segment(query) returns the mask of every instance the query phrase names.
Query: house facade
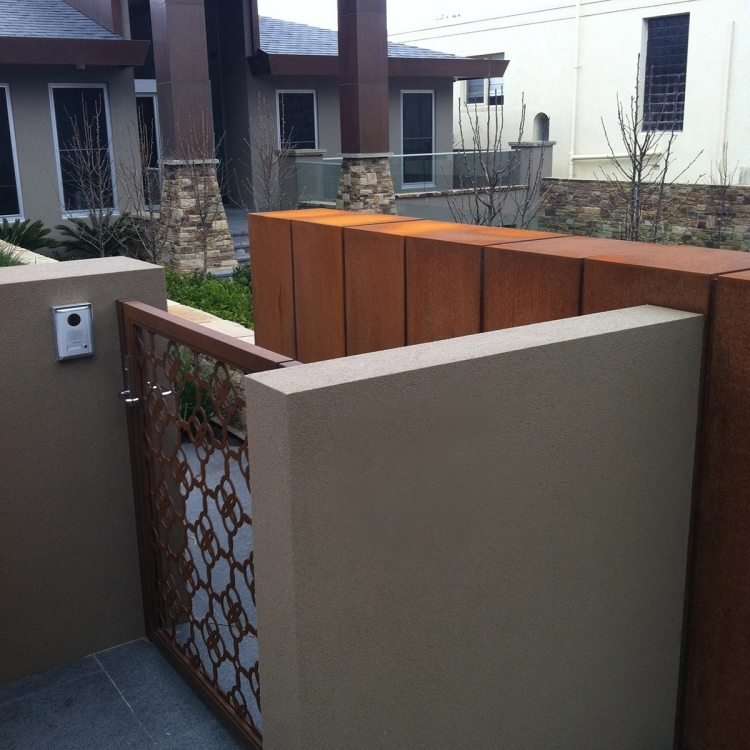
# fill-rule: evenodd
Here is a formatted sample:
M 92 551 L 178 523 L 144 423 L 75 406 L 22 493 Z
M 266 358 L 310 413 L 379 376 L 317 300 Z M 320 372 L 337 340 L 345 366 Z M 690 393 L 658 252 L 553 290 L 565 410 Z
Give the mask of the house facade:
M 264 142 L 272 142 L 273 150 L 285 145 L 293 156 L 320 159 L 342 155 L 339 103 L 340 69 L 337 32 L 259 17 L 255 0 L 189 0 L 185 2 L 137 0 L 39 0 L 22 5 L 12 0 L 0 0 L 0 217 L 40 219 L 52 227 L 67 218 L 85 213 L 87 199 L 72 178 L 70 164 L 76 159 L 74 123 L 98 122 L 94 146 L 112 179 L 106 197 L 116 211 L 128 209 L 124 172 L 140 163 L 139 132 L 149 138 L 148 166 L 154 169 L 208 155 L 195 140 L 208 139 L 218 158 L 223 200 L 253 210 L 261 189 Z M 389 146 L 392 153 L 412 155 L 452 150 L 453 81 L 478 75 L 484 63 L 411 46 L 390 43 L 388 50 L 389 88 Z M 415 158 L 405 162 L 406 179 L 428 182 L 423 161 Z
M 634 0 L 580 1 L 562 4 L 546 0 L 530 5 L 514 0 L 475 21 L 465 12 L 460 19 L 422 30 L 394 35 L 393 40 L 436 47 L 462 55 L 486 56 L 503 54 L 514 60 L 503 80 L 505 131 L 508 141 L 518 136 L 522 92 L 526 103 L 525 140 L 551 140 L 556 143 L 552 171 L 554 177 L 594 178 L 606 170 L 609 151 L 602 120 L 618 157 L 624 152 L 617 123 L 617 96 L 628 109 L 638 72 L 640 105 L 646 129 L 675 130 L 673 177 L 683 171 L 680 182 L 708 181 L 715 175 L 726 143 L 729 168 L 737 167 L 735 181 L 750 185 L 750 143 L 747 139 L 750 103 L 745 93 L 750 83 L 750 5 L 742 0 L 656 0 L 645 4 Z M 458 120 L 459 102 L 473 102 L 481 113 L 486 112 L 492 80 L 456 84 L 456 110 Z
M 84 214 L 86 206 L 73 166 L 80 157 L 81 138 L 76 143 L 70 128 L 73 119 L 96 115 L 99 126 L 97 146 L 101 149 L 100 163 L 107 164 L 113 175 L 112 188 L 106 197 L 116 209 L 124 207 L 125 197 L 117 187 L 126 163 L 118 154 L 131 154 L 138 139 L 136 104 L 134 96 L 133 66 L 143 61 L 148 49 L 148 42 L 131 41 L 121 18 L 109 17 L 109 29 L 75 7 L 84 4 L 51 0 L 37 0 L 26 5 L 10 0 L 0 0 L 0 217 L 40 219 L 50 226 L 60 223 L 63 218 Z

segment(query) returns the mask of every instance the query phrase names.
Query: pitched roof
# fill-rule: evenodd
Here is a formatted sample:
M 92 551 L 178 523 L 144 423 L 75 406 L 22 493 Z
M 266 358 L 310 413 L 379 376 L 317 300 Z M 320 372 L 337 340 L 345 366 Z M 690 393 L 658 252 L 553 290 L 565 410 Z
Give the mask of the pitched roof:
M 315 55 L 334 56 L 338 55 L 338 32 L 293 22 L 265 17 L 260 17 L 260 49 L 269 54 L 302 55 Z M 454 55 L 413 46 L 388 42 L 388 57 L 411 58 L 431 58 L 454 59 Z
M 79 39 L 120 40 L 120 36 L 110 31 L 86 16 L 63 0 L 0 0 L 0 37 L 25 37 Z

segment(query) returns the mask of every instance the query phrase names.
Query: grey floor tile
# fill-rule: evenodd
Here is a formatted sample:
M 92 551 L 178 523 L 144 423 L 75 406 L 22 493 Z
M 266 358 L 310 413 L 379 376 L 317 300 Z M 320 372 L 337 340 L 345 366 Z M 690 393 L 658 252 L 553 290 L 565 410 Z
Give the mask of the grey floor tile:
M 190 747 L 229 750 L 242 747 L 224 727 L 174 669 L 150 642 L 139 641 L 96 655 L 101 664 L 159 747 Z
M 8 700 L 0 706 L 0 746 L 5 750 L 132 750 L 154 747 L 152 740 L 104 673 L 100 670 L 51 687 L 30 692 L 16 700 Z
M 28 696 L 40 690 L 47 690 L 56 688 L 64 684 L 101 671 L 101 669 L 93 655 L 69 664 L 17 680 L 12 683 L 0 686 L 0 705 L 10 700 L 14 700 Z

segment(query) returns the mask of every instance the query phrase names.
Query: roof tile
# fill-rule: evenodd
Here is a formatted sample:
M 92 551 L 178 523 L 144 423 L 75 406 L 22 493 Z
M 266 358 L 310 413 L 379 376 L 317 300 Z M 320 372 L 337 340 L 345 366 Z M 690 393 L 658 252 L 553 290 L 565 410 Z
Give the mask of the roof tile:
M 121 37 L 108 30 L 73 7 L 63 0 L 0 0 L 0 37 L 32 37 L 86 39 L 120 39 Z

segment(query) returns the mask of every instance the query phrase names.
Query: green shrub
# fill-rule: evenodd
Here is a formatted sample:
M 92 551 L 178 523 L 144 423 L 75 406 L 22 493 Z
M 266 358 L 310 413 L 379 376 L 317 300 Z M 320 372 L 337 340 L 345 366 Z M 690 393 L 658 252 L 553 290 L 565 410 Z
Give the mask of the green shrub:
M 132 254 L 136 239 L 131 218 L 127 213 L 116 216 L 109 215 L 70 219 L 68 223 L 57 225 L 56 228 L 65 238 L 57 244 L 62 250 L 60 256 L 64 259 L 118 256 Z
M 54 248 L 57 243 L 49 237 L 50 229 L 46 228 L 41 221 L 17 220 L 10 222 L 5 218 L 0 225 L 0 239 L 8 243 L 31 251 L 35 251 L 45 248 Z
M 25 262 L 18 253 L 10 248 L 0 246 L 0 267 L 16 266 L 25 264 Z
M 169 268 L 165 268 L 167 285 L 167 296 L 174 301 L 205 311 L 224 319 L 233 321 L 249 328 L 253 328 L 252 303 L 252 296 L 249 269 L 245 267 L 237 267 L 233 272 L 232 278 L 220 278 L 197 271 L 189 274 L 181 274 Z

